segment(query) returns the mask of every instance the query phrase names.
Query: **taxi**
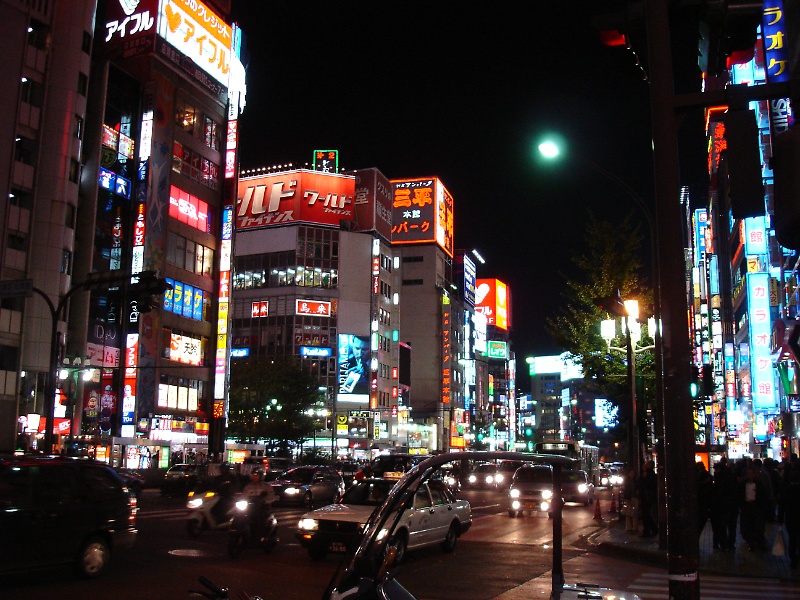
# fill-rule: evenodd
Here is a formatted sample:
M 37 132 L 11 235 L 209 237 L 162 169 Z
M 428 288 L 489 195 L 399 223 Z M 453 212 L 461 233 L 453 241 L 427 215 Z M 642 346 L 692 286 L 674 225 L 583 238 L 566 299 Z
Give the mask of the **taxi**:
M 390 478 L 370 478 L 353 482 L 340 501 L 306 513 L 299 521 L 296 538 L 314 560 L 322 560 L 330 553 L 345 553 L 356 548 L 361 540 L 364 526 L 377 506 L 382 506 L 398 479 Z M 440 479 L 431 479 L 421 485 L 414 495 L 413 506 L 405 510 L 391 534 L 398 552 L 396 560 L 402 560 L 407 551 L 438 544 L 444 552 L 451 552 L 455 547 L 457 539 L 470 528 L 472 521 L 471 507 L 467 501 L 456 499 L 444 481 Z

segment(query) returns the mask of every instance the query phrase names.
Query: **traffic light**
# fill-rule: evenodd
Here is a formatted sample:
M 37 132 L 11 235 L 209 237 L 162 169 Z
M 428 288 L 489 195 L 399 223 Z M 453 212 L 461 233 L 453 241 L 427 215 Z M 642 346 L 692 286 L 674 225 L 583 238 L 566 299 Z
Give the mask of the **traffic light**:
M 690 392 L 691 398 L 696 399 L 700 396 L 701 389 L 700 380 L 700 371 L 697 365 L 691 365 L 691 371 Z
M 715 394 L 715 384 L 712 364 L 704 364 L 702 367 L 702 391 L 703 395 L 713 398 Z
M 127 296 L 130 303 L 136 303 L 136 307 L 139 313 L 149 312 L 156 307 L 162 306 L 164 293 L 168 290 L 172 290 L 172 286 L 163 278 L 158 277 L 155 271 L 145 271 L 138 274 L 138 281 L 129 285 L 127 289 Z

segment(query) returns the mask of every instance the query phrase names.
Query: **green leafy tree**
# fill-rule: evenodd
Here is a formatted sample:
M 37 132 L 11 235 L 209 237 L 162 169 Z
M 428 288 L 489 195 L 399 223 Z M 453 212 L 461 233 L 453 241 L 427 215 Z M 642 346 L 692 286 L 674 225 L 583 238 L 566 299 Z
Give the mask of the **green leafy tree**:
M 227 433 L 229 437 L 244 443 L 255 443 L 260 440 L 265 441 L 270 450 L 287 455 L 291 444 L 299 445 L 311 437 L 315 426 L 314 419 L 307 412 L 320 400 L 319 379 L 304 370 L 298 360 L 292 357 L 263 358 L 233 362 L 231 368 L 231 381 Z
M 574 251 L 571 260 L 575 266 L 576 275 L 572 277 L 562 274 L 564 303 L 556 315 L 547 321 L 546 329 L 558 346 L 564 348 L 582 368 L 586 384 L 618 405 L 626 428 L 630 412 L 630 391 L 627 378 L 627 355 L 623 352 L 609 350 L 607 342 L 601 337 L 600 322 L 610 316 L 596 305 L 597 299 L 612 296 L 618 291 L 623 299 L 635 299 L 639 301 L 640 317 L 646 316 L 652 304 L 652 292 L 642 278 L 642 236 L 640 228 L 632 223 L 630 216 L 618 223 L 603 221 L 590 216 L 582 246 Z M 652 351 L 636 354 L 637 396 L 645 401 L 644 406 L 652 402 L 654 395 L 653 376 L 654 360 Z M 626 341 L 625 330 L 617 324 L 617 337 L 610 342 L 611 346 L 624 348 Z M 640 341 L 640 346 L 653 345 L 653 340 L 646 337 Z

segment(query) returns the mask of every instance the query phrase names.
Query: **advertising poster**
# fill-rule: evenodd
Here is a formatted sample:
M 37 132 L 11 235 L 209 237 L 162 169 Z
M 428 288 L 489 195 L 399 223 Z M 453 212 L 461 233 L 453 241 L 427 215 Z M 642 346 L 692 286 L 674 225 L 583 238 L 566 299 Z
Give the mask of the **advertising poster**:
M 338 390 L 337 399 L 341 402 L 368 402 L 369 396 L 369 375 L 370 345 L 368 337 L 345 334 L 339 334 L 338 357 Z

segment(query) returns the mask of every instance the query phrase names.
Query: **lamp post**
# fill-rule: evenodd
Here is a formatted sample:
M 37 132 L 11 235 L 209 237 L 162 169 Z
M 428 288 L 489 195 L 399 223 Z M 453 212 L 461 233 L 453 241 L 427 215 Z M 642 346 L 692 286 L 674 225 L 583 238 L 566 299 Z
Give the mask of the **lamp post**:
M 636 387 L 636 354 L 648 350 L 653 350 L 654 346 L 637 347 L 641 337 L 641 327 L 638 321 L 639 309 L 637 300 L 624 300 L 625 313 L 622 317 L 625 330 L 626 348 L 612 346 L 611 342 L 616 338 L 616 321 L 612 319 L 601 321 L 601 336 L 606 341 L 608 350 L 622 351 L 626 353 L 627 371 L 627 378 L 631 396 L 630 415 L 630 425 L 628 429 L 629 460 L 631 466 L 637 474 L 641 474 L 642 456 L 642 444 L 645 437 L 642 425 L 643 412 L 639 408 Z M 656 328 L 655 318 L 649 318 L 648 323 L 648 330 L 651 334 Z

